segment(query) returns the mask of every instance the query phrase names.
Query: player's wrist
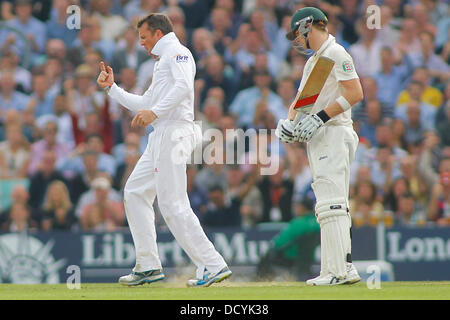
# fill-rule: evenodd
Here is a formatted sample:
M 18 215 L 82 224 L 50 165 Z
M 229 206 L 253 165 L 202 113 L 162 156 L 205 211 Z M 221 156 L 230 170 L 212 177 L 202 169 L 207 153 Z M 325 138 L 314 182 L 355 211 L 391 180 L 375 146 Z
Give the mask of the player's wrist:
M 323 122 L 324 123 L 325 123 L 329 120 L 330 120 L 331 117 L 327 114 L 325 110 L 322 110 L 316 114 Z

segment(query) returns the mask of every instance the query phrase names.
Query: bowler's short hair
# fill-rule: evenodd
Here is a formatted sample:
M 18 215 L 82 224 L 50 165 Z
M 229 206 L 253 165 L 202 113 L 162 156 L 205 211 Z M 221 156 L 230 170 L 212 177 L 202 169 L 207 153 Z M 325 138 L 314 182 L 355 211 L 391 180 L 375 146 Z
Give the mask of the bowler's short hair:
M 147 28 L 153 33 L 158 29 L 165 35 L 171 32 L 173 32 L 173 26 L 170 20 L 167 15 L 160 13 L 152 13 L 138 21 L 137 26 L 138 29 L 142 27 L 145 24 L 147 24 Z

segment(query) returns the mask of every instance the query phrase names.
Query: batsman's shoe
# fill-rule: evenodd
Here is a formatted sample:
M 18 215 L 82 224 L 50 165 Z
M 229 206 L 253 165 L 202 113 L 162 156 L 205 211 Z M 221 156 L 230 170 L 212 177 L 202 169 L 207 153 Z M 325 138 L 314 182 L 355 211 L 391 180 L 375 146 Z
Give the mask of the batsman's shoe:
M 163 270 L 157 269 L 155 270 L 151 270 L 143 272 L 134 272 L 134 270 L 131 274 L 123 276 L 119 278 L 119 283 L 123 285 L 130 286 L 134 286 L 141 285 L 145 283 L 150 283 L 165 279 L 165 276 L 162 271 Z
M 306 281 L 307 286 L 328 286 L 346 284 L 353 284 L 359 282 L 361 279 L 355 267 L 352 263 L 347 263 L 347 274 L 345 278 L 338 278 L 331 274 L 328 274 L 324 276 L 319 276 L 315 278 Z
M 315 283 L 319 281 L 320 281 L 320 279 L 325 277 L 327 275 L 320 275 L 312 279 L 310 279 L 306 281 L 306 285 L 311 286 L 315 285 L 313 284 Z
M 336 285 L 345 284 L 345 281 L 346 277 L 341 279 L 336 277 L 332 274 L 328 274 L 324 276 L 320 276 L 313 279 L 307 280 L 306 283 L 309 286 L 331 286 Z
M 358 273 L 356 267 L 352 264 L 354 263 L 348 263 L 347 266 L 347 271 L 346 284 L 353 284 L 359 282 L 361 279 Z
M 187 286 L 190 287 L 208 287 L 214 283 L 218 283 L 231 276 L 232 274 L 231 270 L 227 267 L 225 267 L 217 273 L 213 274 L 207 271 L 205 271 L 202 279 L 191 279 L 187 281 Z

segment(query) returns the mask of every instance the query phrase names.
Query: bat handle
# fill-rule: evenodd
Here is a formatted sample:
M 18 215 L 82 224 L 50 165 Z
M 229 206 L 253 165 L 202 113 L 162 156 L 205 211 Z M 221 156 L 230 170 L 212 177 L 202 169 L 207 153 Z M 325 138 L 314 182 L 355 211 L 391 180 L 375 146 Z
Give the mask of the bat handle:
M 297 112 L 295 117 L 294 120 L 294 125 L 297 125 L 299 122 L 302 115 L 302 114 L 301 112 Z

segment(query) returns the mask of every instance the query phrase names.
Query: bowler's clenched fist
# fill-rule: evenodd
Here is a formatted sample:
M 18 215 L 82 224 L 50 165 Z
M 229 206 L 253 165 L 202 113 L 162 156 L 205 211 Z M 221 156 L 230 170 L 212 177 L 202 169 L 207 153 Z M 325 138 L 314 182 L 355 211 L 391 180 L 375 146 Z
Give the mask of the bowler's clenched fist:
M 133 119 L 131 123 L 131 127 L 140 126 L 145 127 L 153 122 L 157 117 L 155 113 L 153 111 L 149 110 L 139 110 L 135 117 Z

